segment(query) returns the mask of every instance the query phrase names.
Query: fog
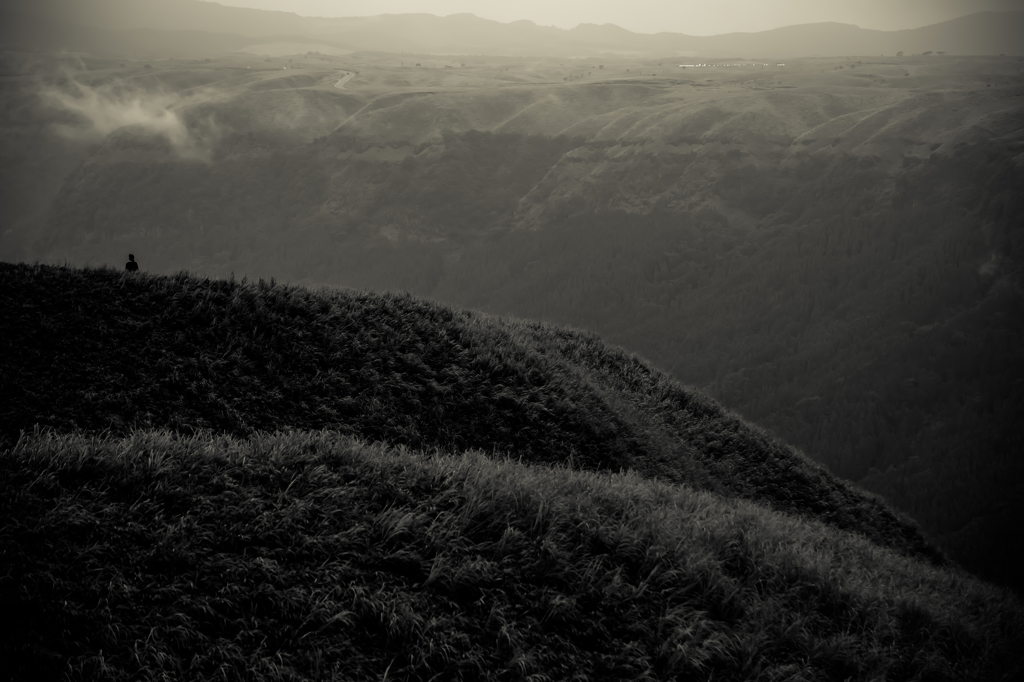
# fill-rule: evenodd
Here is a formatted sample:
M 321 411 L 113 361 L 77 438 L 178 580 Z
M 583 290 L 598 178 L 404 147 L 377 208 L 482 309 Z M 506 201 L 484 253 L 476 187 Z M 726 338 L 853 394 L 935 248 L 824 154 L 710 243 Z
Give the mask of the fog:
M 630 4 L 609 2 L 541 4 L 535 0 L 514 4 L 461 0 L 384 0 L 380 2 L 309 0 L 287 4 L 280 0 L 228 0 L 229 5 L 193 0 L 151 0 L 143 4 L 131 0 L 11 0 L 0 13 L 5 14 L 0 28 L 9 41 L 80 53 L 130 55 L 137 58 L 206 58 L 243 51 L 262 40 L 278 44 L 284 38 L 310 44 L 300 54 L 328 45 L 349 51 L 433 54 L 597 56 L 605 53 L 663 55 L 794 57 L 939 52 L 947 54 L 1022 54 L 1020 20 L 1024 13 L 985 15 L 979 11 L 1024 9 L 1024 0 L 983 0 L 969 5 L 961 0 L 844 3 L 803 0 L 759 4 L 748 0 L 674 4 L 645 0 Z M 798 25 L 798 30 L 768 31 Z
M 427 13 L 441 16 L 459 13 L 471 13 L 481 17 L 504 22 L 527 20 L 543 25 L 571 28 L 581 23 L 611 23 L 635 32 L 654 33 L 665 31 L 699 35 L 761 31 L 796 24 L 824 22 L 841 22 L 879 30 L 903 30 L 932 24 L 981 11 L 1007 11 L 1024 9 L 1024 0 L 863 0 L 857 3 L 838 0 L 788 0 L 769 2 L 754 0 L 726 0 L 715 2 L 642 0 L 626 3 L 619 0 L 562 0 L 558 2 L 527 0 L 511 3 L 494 0 L 221 0 L 224 5 L 293 12 L 303 15 L 332 17 L 411 13 Z
M 211 160 L 211 147 L 221 135 L 222 129 L 211 116 L 187 123 L 180 110 L 185 106 L 209 99 L 213 93 L 199 92 L 184 96 L 174 93 L 148 91 L 140 87 L 133 87 L 120 81 L 108 86 L 94 87 L 76 80 L 74 73 L 68 72 L 64 84 L 59 86 L 51 84 L 40 86 L 40 97 L 49 108 L 61 114 L 61 122 L 53 124 L 55 132 L 64 137 L 79 140 L 99 141 L 116 130 L 126 127 L 162 138 L 168 142 L 172 151 L 179 159 L 207 162 Z

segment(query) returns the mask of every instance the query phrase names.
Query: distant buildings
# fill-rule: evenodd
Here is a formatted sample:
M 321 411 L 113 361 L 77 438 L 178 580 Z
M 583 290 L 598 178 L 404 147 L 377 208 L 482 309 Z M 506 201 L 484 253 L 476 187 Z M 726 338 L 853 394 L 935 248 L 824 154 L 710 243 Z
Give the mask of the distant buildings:
M 680 68 L 718 67 L 732 67 L 755 66 L 772 66 L 772 64 L 766 63 L 734 63 L 730 64 L 714 63 L 700 63 L 696 64 L 678 64 Z M 782 67 L 786 65 L 783 63 L 777 63 L 773 66 Z

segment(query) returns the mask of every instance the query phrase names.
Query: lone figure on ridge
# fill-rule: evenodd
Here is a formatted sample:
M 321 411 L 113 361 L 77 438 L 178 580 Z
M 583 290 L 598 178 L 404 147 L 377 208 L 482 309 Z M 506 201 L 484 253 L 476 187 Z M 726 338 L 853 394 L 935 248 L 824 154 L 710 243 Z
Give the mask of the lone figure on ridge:
M 133 254 L 129 254 L 128 258 L 129 258 L 125 265 L 125 270 L 131 272 L 138 271 L 139 267 L 137 263 Z

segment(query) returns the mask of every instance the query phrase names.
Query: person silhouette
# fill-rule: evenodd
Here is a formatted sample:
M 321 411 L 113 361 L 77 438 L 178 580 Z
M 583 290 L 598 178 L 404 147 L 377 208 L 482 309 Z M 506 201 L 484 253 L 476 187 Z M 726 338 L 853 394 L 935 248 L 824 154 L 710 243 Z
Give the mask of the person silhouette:
M 129 258 L 128 262 L 125 265 L 125 270 L 131 272 L 138 271 L 139 267 L 137 263 L 133 254 L 129 254 L 128 258 Z

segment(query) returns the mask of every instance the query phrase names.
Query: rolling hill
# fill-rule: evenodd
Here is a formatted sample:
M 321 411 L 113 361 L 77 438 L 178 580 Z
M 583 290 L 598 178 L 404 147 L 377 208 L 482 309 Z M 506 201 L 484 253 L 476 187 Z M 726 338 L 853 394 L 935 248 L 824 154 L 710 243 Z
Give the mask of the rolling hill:
M 912 57 L 801 60 L 770 69 L 751 64 L 683 69 L 644 59 L 590 60 L 463 58 L 358 53 L 265 58 L 241 55 L 205 62 L 88 60 L 77 66 L 38 54 L 9 56 L 12 70 L 30 74 L 6 91 L 4 202 L 11 227 L 0 242 L 8 260 L 119 264 L 133 250 L 152 273 L 188 268 L 223 278 L 233 273 L 382 290 L 404 290 L 465 307 L 588 328 L 646 358 L 792 443 L 842 477 L 858 481 L 918 520 L 948 553 L 990 579 L 1020 587 L 1019 553 L 997 539 L 1024 520 L 1024 490 L 1016 416 L 1023 409 L 1021 333 L 1022 116 L 1020 62 L 1009 58 Z
M 1022 671 L 1015 655 L 1024 639 L 1024 608 L 1017 599 L 952 567 L 909 520 L 708 399 L 594 335 L 562 327 L 462 311 L 411 297 L 247 282 L 0 263 L 0 331 L 9 351 L 0 358 L 3 431 L 0 549 L 9 568 L 0 581 L 8 675 L 18 680 L 65 674 L 75 679 L 382 677 L 493 679 L 539 675 L 552 679 L 867 679 L 1012 680 Z
M 211 431 L 239 436 L 284 429 L 328 429 L 394 445 L 449 451 L 475 449 L 548 464 L 569 462 L 580 468 L 617 471 L 627 469 L 735 497 L 760 501 L 790 513 L 819 516 L 909 554 L 943 561 L 914 526 L 877 501 L 854 491 L 787 447 L 621 350 L 606 347 L 597 336 L 454 310 L 403 296 L 328 294 L 268 283 L 198 280 L 182 274 L 174 278 L 125 277 L 112 270 L 82 270 L 3 265 L 3 338 L 22 351 L 4 358 L 3 436 L 10 442 L 39 425 L 70 431 L 127 433 L 133 428 Z

